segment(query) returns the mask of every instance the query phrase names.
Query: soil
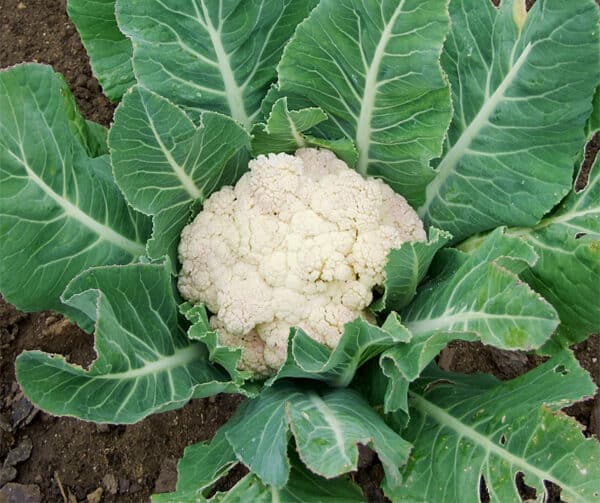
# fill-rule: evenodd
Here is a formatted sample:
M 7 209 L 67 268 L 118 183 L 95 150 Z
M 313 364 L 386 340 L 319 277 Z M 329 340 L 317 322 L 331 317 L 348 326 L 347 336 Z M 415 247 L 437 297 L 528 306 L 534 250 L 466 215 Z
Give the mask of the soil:
M 176 478 L 176 463 L 187 445 L 212 438 L 215 432 L 233 413 L 241 401 L 238 396 L 222 395 L 192 402 L 180 410 L 152 416 L 134 425 L 124 426 L 97 425 L 74 419 L 52 417 L 34 408 L 23 396 L 15 380 L 14 360 L 23 350 L 36 349 L 66 355 L 70 361 L 88 365 L 94 358 L 92 338 L 54 312 L 26 314 L 19 312 L 0 298 L 0 463 L 6 461 L 0 472 L 0 501 L 89 502 L 146 502 L 152 493 L 173 490 Z M 91 74 L 86 53 L 74 28 L 65 14 L 65 0 L 0 0 L 0 68 L 26 61 L 48 63 L 65 76 L 84 115 L 90 119 L 109 126 L 115 106 L 103 96 L 99 84 Z M 518 375 L 538 364 L 540 360 L 524 354 L 504 352 L 478 344 L 455 342 L 443 351 L 439 362 L 443 367 L 462 372 L 491 372 L 503 380 Z M 364 489 L 369 501 L 384 501 L 377 486 L 382 476 L 381 466 L 373 455 L 365 451 L 361 458 L 361 469 L 355 477 Z M 600 399 L 598 395 L 593 399 L 573 406 L 566 411 L 581 422 L 587 435 L 600 436 Z M 596 335 L 575 347 L 578 359 L 600 385 L 600 336 Z M 588 150 L 588 166 L 600 143 L 597 137 L 594 147 Z M 558 490 L 552 488 L 552 501 L 560 501 Z M 531 497 L 531 492 L 521 483 L 523 497 Z

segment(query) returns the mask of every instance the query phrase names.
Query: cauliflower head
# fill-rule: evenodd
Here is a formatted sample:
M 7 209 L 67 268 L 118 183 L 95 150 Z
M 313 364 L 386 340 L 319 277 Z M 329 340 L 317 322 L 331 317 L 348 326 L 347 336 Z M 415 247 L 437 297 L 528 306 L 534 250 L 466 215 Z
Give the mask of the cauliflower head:
M 249 169 L 234 187 L 228 186 L 214 193 L 205 201 L 203 209 L 183 231 L 178 251 L 181 264 L 178 286 L 183 297 L 194 303 L 204 303 L 213 314 L 209 320 L 223 345 L 242 347 L 241 369 L 252 371 L 257 377 L 273 374 L 285 361 L 290 326 L 299 326 L 314 339 L 333 349 L 343 334 L 344 325 L 360 316 L 368 317 L 367 308 L 372 300 L 374 287 L 382 286 L 388 251 L 407 241 L 425 240 L 426 235 L 419 217 L 404 199 L 379 179 L 364 178 L 327 150 L 302 148 L 295 155 L 277 154 L 262 155 L 250 162 Z

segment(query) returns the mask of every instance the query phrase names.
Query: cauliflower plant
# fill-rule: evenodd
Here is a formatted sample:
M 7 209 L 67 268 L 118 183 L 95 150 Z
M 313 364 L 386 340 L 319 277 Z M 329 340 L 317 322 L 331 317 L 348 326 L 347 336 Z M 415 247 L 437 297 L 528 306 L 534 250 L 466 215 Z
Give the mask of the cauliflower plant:
M 179 278 L 179 289 L 183 297 L 194 303 L 203 303 L 214 314 L 210 319 L 212 327 L 218 330 L 221 344 L 243 347 L 240 367 L 261 376 L 273 374 L 285 361 L 289 328 L 297 325 L 313 338 L 331 348 L 336 346 L 343 333 L 344 325 L 360 316 L 368 317 L 367 308 L 372 301 L 374 288 L 383 285 L 386 259 L 389 251 L 407 241 L 426 240 L 426 235 L 419 217 L 404 199 L 379 179 L 364 178 L 329 151 L 307 148 L 296 151 L 296 155 L 278 154 L 262 155 L 250 162 L 250 169 L 234 187 L 228 186 L 210 196 L 193 222 L 183 229 L 178 255 L 182 266 Z

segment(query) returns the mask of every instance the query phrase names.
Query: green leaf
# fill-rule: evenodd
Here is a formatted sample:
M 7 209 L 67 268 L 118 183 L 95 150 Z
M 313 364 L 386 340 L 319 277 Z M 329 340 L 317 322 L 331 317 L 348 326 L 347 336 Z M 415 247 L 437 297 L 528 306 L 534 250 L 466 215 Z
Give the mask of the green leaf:
M 349 389 L 325 389 L 320 393 L 289 382 L 279 382 L 270 388 L 265 388 L 258 397 L 243 404 L 227 429 L 226 436 L 238 458 L 265 483 L 277 487 L 283 487 L 288 481 L 290 465 L 286 455 L 289 428 L 294 437 L 298 452 L 303 462 L 313 473 L 330 478 L 356 469 L 358 460 L 358 444 L 368 445 L 377 452 L 384 468 L 388 482 L 392 487 L 399 482 L 399 466 L 406 461 L 410 446 L 392 431 L 358 393 Z
M 324 381 L 335 386 L 347 386 L 353 378 L 358 368 L 368 360 L 373 357 L 398 343 L 409 342 L 410 334 L 406 328 L 401 325 L 396 313 L 391 313 L 381 328 L 367 322 L 361 318 L 345 325 L 344 333 L 335 349 L 332 350 L 312 338 L 301 329 L 296 327 L 292 328 L 288 344 L 287 359 L 280 369 L 266 384 L 270 385 L 278 380 L 286 378 L 303 378 Z
M 105 95 L 114 101 L 118 101 L 129 87 L 135 84 L 131 60 L 133 52 L 131 42 L 119 30 L 115 16 L 115 0 L 68 0 L 67 7 L 68 15 L 77 28 L 90 59 L 92 70 L 102 86 Z
M 210 365 L 203 345 L 190 342 L 181 323 L 172 289 L 170 270 L 165 264 L 135 264 L 123 266 L 108 266 L 89 269 L 78 276 L 69 284 L 63 296 L 65 303 L 82 311 L 95 321 L 95 347 L 97 358 L 88 370 L 66 362 L 63 357 L 32 351 L 23 352 L 16 360 L 17 378 L 27 397 L 38 407 L 55 415 L 66 415 L 97 422 L 129 424 L 136 422 L 150 414 L 179 408 L 191 399 L 226 392 L 238 391 L 226 372 Z
M 569 352 L 565 352 L 522 376 L 502 383 L 486 375 L 463 376 L 432 369 L 412 386 L 410 393 L 411 421 L 402 434 L 413 443 L 415 447 L 403 472 L 403 483 L 394 489 L 386 488 L 386 494 L 394 501 L 444 501 L 479 502 L 480 478 L 484 478 L 491 502 L 521 502 L 515 478 L 518 472 L 524 473 L 525 483 L 541 493 L 546 491 L 542 481 L 550 481 L 562 487 L 561 497 L 564 501 L 586 503 L 598 498 L 600 474 L 600 447 L 594 438 L 585 439 L 577 422 L 556 410 L 594 393 L 595 385 Z
M 535 263 L 538 258 L 531 247 L 518 238 L 504 235 L 503 229 L 493 232 L 471 255 L 450 248 L 438 254 L 435 266 L 440 272 L 420 289 L 412 303 L 402 311 L 403 322 L 413 336 L 409 343 L 395 346 L 383 353 L 380 361 L 383 371 L 391 379 L 386 393 L 385 410 L 407 410 L 406 397 L 409 382 L 414 380 L 448 342 L 456 339 L 475 340 L 500 348 L 528 350 L 541 347 L 551 336 L 558 324 L 558 317 L 554 308 L 527 285 L 521 282 L 517 274 Z
M 237 462 L 235 455 L 225 436 L 226 425 L 216 432 L 216 434 L 210 442 L 204 442 L 191 445 L 185 448 L 184 454 L 178 463 L 178 478 L 175 493 L 153 495 L 152 499 L 153 503 L 175 503 L 204 501 L 204 495 L 222 476 L 226 475 Z
M 298 462 L 291 465 L 290 480 L 284 488 L 279 489 L 263 484 L 257 476 L 250 474 L 245 477 L 226 494 L 218 493 L 211 501 L 222 503 L 245 503 L 249 501 L 263 503 L 292 503 L 307 502 L 332 503 L 358 503 L 364 501 L 363 494 L 359 487 L 346 478 L 338 478 L 327 480 L 313 474 Z
M 279 85 L 281 93 L 288 96 L 290 106 L 294 109 L 311 105 L 320 107 L 331 119 L 317 127 L 318 135 L 330 139 L 345 137 L 354 141 L 359 153 L 357 169 L 361 174 L 379 176 L 415 206 L 423 201 L 427 184 L 435 175 L 428 165 L 430 160 L 440 155 L 443 140 L 451 114 L 448 85 L 442 74 L 439 58 L 448 27 L 447 0 L 347 0 L 322 0 L 306 21 L 300 25 L 284 52 L 279 68 Z
M 555 339 L 562 344 L 570 345 L 581 341 L 600 327 L 600 305 L 598 301 L 598 280 L 600 276 L 600 159 L 597 157 L 591 170 L 586 188 L 578 194 L 574 189 L 554 212 L 533 228 L 509 229 L 510 234 L 518 235 L 533 247 L 540 258 L 535 265 L 525 270 L 520 276 L 526 281 L 555 307 L 560 317 L 560 326 Z
M 224 185 L 236 182 L 239 174 L 236 155 L 249 147 L 250 136 L 234 121 L 223 115 L 211 112 L 202 113 L 198 128 L 182 110 L 167 100 L 141 87 L 135 87 L 125 94 L 123 101 L 116 111 L 113 125 L 109 137 L 115 179 L 131 205 L 140 211 L 154 216 L 153 238 L 148 247 L 148 253 L 153 259 L 170 252 L 173 256 L 183 226 L 188 223 L 193 203 L 201 202 L 213 191 Z
M 154 495 L 152 500 L 156 503 L 168 503 L 199 502 L 207 501 L 223 503 L 235 503 L 253 502 L 277 503 L 317 501 L 323 503 L 360 502 L 364 501 L 360 488 L 345 478 L 326 480 L 312 473 L 306 469 L 293 453 L 288 484 L 281 489 L 265 485 L 256 475 L 251 473 L 242 478 L 235 486 L 226 493 L 218 492 L 210 499 L 205 499 L 205 495 L 219 478 L 227 473 L 236 462 L 235 454 L 226 440 L 224 433 L 227 428 L 225 424 L 210 443 L 202 443 L 187 447 L 178 467 L 177 492 L 168 494 Z
M 316 4 L 316 0 L 221 0 L 217 1 L 195 0 L 118 0 L 117 5 L 117 20 L 122 31 L 132 40 L 134 48 L 133 64 L 138 82 L 144 86 L 190 111 L 214 111 L 229 115 L 249 130 L 257 117 L 263 99 L 276 76 L 276 69 L 283 47 L 296 28 Z
M 404 323 L 414 336 L 413 342 L 440 332 L 473 333 L 485 343 L 504 349 L 530 350 L 540 347 L 552 334 L 558 323 L 558 317 L 552 306 L 519 280 L 516 274 L 536 263 L 537 257 L 532 247 L 517 238 L 505 235 L 502 228 L 491 234 L 474 253 L 467 255 L 456 250 L 446 250 L 439 254 L 438 268 L 442 268 L 440 274 L 421 288 L 414 300 L 402 313 Z
M 427 188 L 427 198 L 418 211 L 427 223 L 448 230 L 457 240 L 500 225 L 523 226 L 534 225 L 564 197 L 571 185 L 574 155 L 583 146 L 583 126 L 591 110 L 591 99 L 600 76 L 598 61 L 598 8 L 593 0 L 566 2 L 562 0 L 538 0 L 523 20 L 522 0 L 505 0 L 499 9 L 479 0 L 451 0 L 450 9 L 453 28 L 445 44 L 442 63 L 450 79 L 454 113 L 443 158 L 438 167 L 436 177 Z
M 284 97 L 275 101 L 266 123 L 258 123 L 253 127 L 252 153 L 254 157 L 263 154 L 282 152 L 293 153 L 299 148 L 308 147 L 321 147 L 331 150 L 340 158 L 344 160 L 350 165 L 355 165 L 357 153 L 353 142 L 345 138 L 334 140 L 320 139 L 304 133 L 319 124 L 327 120 L 327 115 L 319 108 L 314 107 L 293 111 L 288 111 L 287 98 Z
M 586 124 L 585 131 L 588 142 L 596 132 L 600 131 L 600 85 L 596 89 L 592 103 L 593 108 L 591 113 Z
M 409 304 L 414 297 L 418 286 L 425 276 L 435 255 L 453 236 L 448 233 L 432 227 L 428 231 L 428 242 L 405 242 L 397 249 L 390 250 L 384 270 L 385 274 L 384 295 L 372 305 L 371 309 L 377 312 L 393 309 L 397 311 Z
M 273 152 L 285 152 L 292 153 L 299 148 L 308 146 L 304 132 L 308 130 L 327 119 L 327 115 L 320 109 L 315 107 L 289 112 L 287 104 L 287 98 L 283 97 L 275 102 L 266 123 L 259 123 L 255 125 L 252 131 L 253 138 L 252 143 L 252 153 L 254 157 Z
M 49 67 L 36 64 L 17 65 L 0 73 L 0 270 L 0 289 L 7 301 L 26 311 L 51 309 L 65 314 L 79 323 L 85 330 L 91 330 L 92 323 L 78 311 L 60 302 L 60 295 L 69 281 L 86 268 L 97 265 L 129 263 L 145 253 L 145 242 L 149 229 L 149 220 L 128 207 L 112 178 L 108 156 L 94 157 L 106 150 L 103 128 L 83 120 L 65 81 Z

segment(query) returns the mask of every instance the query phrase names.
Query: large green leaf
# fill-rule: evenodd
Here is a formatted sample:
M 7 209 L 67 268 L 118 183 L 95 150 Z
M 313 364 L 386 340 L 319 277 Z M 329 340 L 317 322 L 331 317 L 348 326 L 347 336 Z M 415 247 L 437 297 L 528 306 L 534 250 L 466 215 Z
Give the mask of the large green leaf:
M 532 228 L 510 229 L 510 233 L 517 235 L 526 240 L 536 251 L 540 258 L 535 265 L 522 273 L 521 277 L 548 300 L 557 309 L 561 323 L 556 339 L 562 343 L 571 344 L 582 341 L 591 333 L 600 330 L 600 303 L 598 302 L 600 274 L 600 159 L 597 157 L 590 173 L 587 187 L 578 194 L 574 189 L 551 215 Z
M 413 302 L 402 311 L 402 321 L 414 337 L 406 344 L 397 345 L 382 354 L 381 363 L 384 373 L 390 378 L 386 399 L 386 410 L 407 409 L 406 394 L 409 382 L 414 380 L 447 343 L 455 339 L 476 340 L 501 348 L 526 350 L 539 348 L 550 338 L 558 324 L 558 316 L 553 307 L 519 279 L 517 274 L 535 263 L 538 258 L 531 247 L 518 238 L 506 236 L 503 230 L 499 229 L 487 237 L 478 249 L 469 255 L 454 249 L 448 249 L 439 253 L 434 267 L 441 271 L 420 289 Z
M 598 61 L 598 8 L 593 0 L 566 1 L 562 0 L 538 0 L 527 15 L 522 0 L 505 0 L 498 10 L 490 2 L 477 0 L 451 0 L 452 31 L 445 45 L 442 62 L 451 82 L 454 113 L 443 158 L 438 167 L 436 177 L 427 188 L 427 198 L 418 210 L 427 223 L 448 230 L 458 239 L 501 225 L 535 225 L 569 190 L 572 176 L 573 158 L 584 142 L 583 126 L 591 110 L 591 99 L 600 76 Z
M 499 503 L 521 502 L 516 482 L 517 473 L 522 473 L 526 484 L 535 488 L 539 495 L 547 490 L 541 481 L 550 481 L 562 487 L 561 501 L 587 503 L 597 500 L 600 489 L 600 446 L 594 438 L 585 439 L 577 422 L 557 410 L 594 393 L 595 386 L 570 353 L 566 352 L 520 377 L 504 383 L 485 375 L 463 376 L 432 369 L 411 387 L 410 396 L 411 421 L 402 434 L 415 445 L 404 471 L 402 484 L 392 490 L 386 487 L 386 493 L 393 501 L 460 502 L 480 502 L 480 479 L 484 478 L 491 502 Z
M 61 303 L 59 297 L 69 281 L 84 269 L 95 265 L 128 263 L 145 253 L 145 242 L 149 229 L 149 220 L 128 207 L 113 180 L 107 155 L 94 157 L 106 150 L 104 128 L 82 120 L 66 82 L 48 66 L 27 64 L 0 71 L 0 290 L 8 301 L 25 311 L 50 309 L 61 312 L 74 319 L 86 330 L 91 330 L 91 322 L 75 309 Z
M 285 50 L 279 69 L 279 85 L 281 93 L 287 96 L 292 108 L 313 104 L 323 109 L 331 119 L 318 127 L 319 134 L 331 140 L 343 136 L 355 141 L 359 154 L 357 168 L 359 172 L 380 177 L 415 205 L 423 202 L 425 187 L 433 177 L 433 172 L 428 166 L 429 160 L 440 155 L 443 138 L 451 115 L 448 87 L 440 68 L 439 57 L 448 26 L 447 0 L 322 0 L 306 22 L 301 24 Z
M 154 216 L 153 238 L 148 245 L 148 253 L 153 259 L 175 250 L 183 226 L 188 222 L 193 204 L 201 202 L 214 190 L 221 186 L 236 182 L 243 167 L 237 164 L 236 154 L 249 148 L 250 137 L 237 123 L 228 117 L 217 113 L 205 112 L 200 116 L 200 124 L 197 128 L 186 113 L 166 99 L 141 87 L 135 87 L 125 95 L 115 114 L 114 124 L 109 135 L 112 162 L 116 181 L 131 205 L 140 211 Z
M 89 56 L 92 70 L 102 86 L 105 95 L 114 101 L 119 100 L 128 88 L 135 84 L 131 60 L 133 52 L 131 43 L 119 30 L 115 16 L 116 0 L 68 0 L 67 9 L 70 18 L 77 28 Z
M 293 451 L 290 466 L 290 476 L 286 485 L 280 489 L 264 484 L 256 475 L 251 473 L 244 477 L 231 489 L 225 493 L 218 492 L 210 499 L 204 498 L 216 481 L 228 472 L 237 462 L 235 454 L 225 437 L 226 425 L 220 429 L 210 443 L 201 443 L 187 447 L 184 454 L 178 465 L 178 479 L 175 493 L 156 495 L 152 498 L 154 503 L 194 503 L 207 501 L 223 503 L 242 503 L 247 502 L 282 503 L 318 502 L 325 503 L 356 503 L 364 501 L 360 489 L 346 478 L 327 480 L 312 473 L 304 467 Z
M 164 264 L 136 264 L 123 266 L 108 266 L 89 269 L 78 276 L 69 284 L 63 296 L 65 303 L 82 311 L 95 321 L 95 347 L 97 358 L 88 370 L 66 362 L 63 357 L 32 351 L 23 352 L 16 360 L 16 372 L 20 385 L 30 400 L 40 408 L 56 415 L 69 415 L 92 421 L 112 423 L 133 423 L 150 414 L 182 407 L 191 398 L 213 395 L 219 392 L 237 391 L 226 372 L 210 365 L 204 345 L 193 343 L 187 338 L 176 305 L 169 268 Z
M 311 471 L 319 475 L 330 478 L 356 469 L 358 460 L 358 444 L 368 445 L 377 452 L 384 467 L 387 483 L 393 486 L 399 482 L 399 467 L 406 462 L 410 446 L 391 430 L 359 394 L 349 389 L 329 389 L 322 387 L 320 393 L 311 388 L 289 382 L 279 382 L 270 388 L 265 388 L 258 397 L 243 404 L 226 430 L 226 437 L 238 458 L 266 483 L 281 488 L 288 482 L 290 466 L 286 453 L 288 442 L 288 430 L 291 429 L 300 458 Z
M 441 332 L 474 333 L 485 343 L 504 349 L 530 350 L 540 347 L 552 334 L 558 323 L 558 317 L 551 305 L 518 279 L 517 273 L 536 263 L 537 257 L 532 247 L 515 237 L 505 235 L 503 229 L 499 229 L 490 235 L 474 253 L 468 255 L 456 250 L 446 250 L 439 254 L 439 262 L 435 265 L 440 271 L 438 275 L 420 289 L 413 302 L 401 312 L 403 321 L 415 337 L 413 341 Z
M 288 344 L 287 359 L 280 369 L 267 383 L 267 386 L 278 380 L 286 378 L 300 378 L 324 381 L 335 386 L 347 386 L 353 378 L 358 368 L 367 361 L 385 350 L 399 343 L 407 343 L 410 339 L 410 334 L 406 328 L 402 326 L 398 317 L 395 313 L 391 313 L 386 320 L 382 327 L 378 327 L 359 318 L 345 325 L 344 333 L 334 351 L 316 341 L 299 328 L 292 328 Z
M 299 23 L 316 4 L 315 0 L 120 0 L 117 3 L 117 17 L 121 30 L 131 38 L 134 47 L 133 66 L 139 83 L 191 111 L 215 111 L 229 115 L 249 130 L 259 112 L 261 102 L 276 77 L 276 69 L 283 47 Z

